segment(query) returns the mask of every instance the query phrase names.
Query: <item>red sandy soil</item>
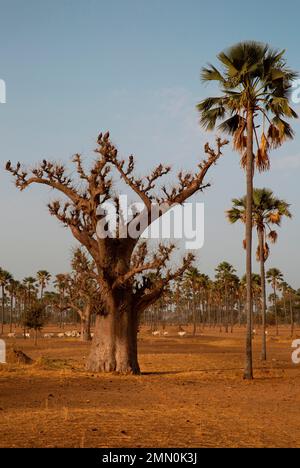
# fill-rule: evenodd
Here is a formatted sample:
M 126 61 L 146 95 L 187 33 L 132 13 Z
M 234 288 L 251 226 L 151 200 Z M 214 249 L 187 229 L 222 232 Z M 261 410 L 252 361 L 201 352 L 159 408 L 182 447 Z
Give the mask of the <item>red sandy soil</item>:
M 267 364 L 262 364 L 259 359 L 261 338 L 257 335 L 254 340 L 255 358 L 255 381 L 247 382 L 242 379 L 244 359 L 244 329 L 235 330 L 233 334 L 220 334 L 218 330 L 206 329 L 195 338 L 188 336 L 180 339 L 175 328 L 169 330 L 169 337 L 154 337 L 144 328 L 139 341 L 140 361 L 143 374 L 139 376 L 98 375 L 88 373 L 83 369 L 89 346 L 74 339 L 41 339 L 36 348 L 31 340 L 7 340 L 9 348 L 15 345 L 37 361 L 32 366 L 23 366 L 15 363 L 0 366 L 0 447 L 233 447 L 300 447 L 300 367 L 291 363 L 291 339 L 287 330 L 281 329 L 279 339 L 270 334 L 268 340 L 269 355 Z

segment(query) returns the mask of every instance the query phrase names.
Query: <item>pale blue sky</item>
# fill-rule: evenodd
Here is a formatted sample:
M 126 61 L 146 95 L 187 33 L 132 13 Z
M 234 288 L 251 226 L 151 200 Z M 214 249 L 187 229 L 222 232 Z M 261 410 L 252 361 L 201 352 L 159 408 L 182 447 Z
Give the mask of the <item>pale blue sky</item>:
M 216 62 L 215 55 L 227 46 L 244 39 L 267 41 L 275 47 L 286 48 L 290 66 L 300 71 L 299 41 L 297 37 L 300 13 L 299 0 L 280 2 L 265 2 L 253 0 L 247 4 L 236 0 L 205 2 L 194 0 L 109 0 L 51 0 L 0 0 L 0 77 L 7 83 L 7 104 L 0 106 L 0 152 L 1 166 L 8 159 L 32 164 L 44 157 L 68 161 L 74 152 L 83 152 L 89 159 L 99 130 L 110 129 L 112 137 L 124 154 L 133 152 L 137 156 L 139 169 L 142 174 L 159 161 L 170 163 L 176 170 L 193 168 L 202 154 L 202 147 L 207 138 L 197 124 L 196 102 L 213 91 L 199 83 L 200 68 L 209 61 Z M 0 266 L 9 270 L 19 278 L 45 268 L 54 273 L 68 270 L 73 237 L 47 213 L 46 204 L 54 195 L 43 187 L 35 187 L 21 194 L 13 187 L 10 176 L 0 169 L 0 203 L 1 223 Z M 198 198 L 206 203 L 206 244 L 199 254 L 199 268 L 210 274 L 222 259 L 233 263 L 242 275 L 244 269 L 244 254 L 241 246 L 242 228 L 229 226 L 223 213 L 230 205 L 230 198 L 244 194 L 244 176 L 239 167 L 237 156 L 229 147 L 223 159 L 208 177 L 214 186 Z M 295 124 L 296 140 L 272 154 L 273 163 L 271 172 L 257 177 L 255 186 L 267 186 L 291 203 L 295 220 L 285 222 L 268 265 L 279 267 L 294 286 L 300 286 L 298 267 L 300 260 L 298 244 L 300 226 L 299 199 L 300 140 L 298 120 Z

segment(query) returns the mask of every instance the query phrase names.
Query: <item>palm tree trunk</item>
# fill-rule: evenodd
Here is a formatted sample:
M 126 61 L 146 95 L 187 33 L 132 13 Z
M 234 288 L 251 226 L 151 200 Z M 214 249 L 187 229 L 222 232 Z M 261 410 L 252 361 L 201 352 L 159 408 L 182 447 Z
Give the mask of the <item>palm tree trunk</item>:
M 252 327 L 253 307 L 252 284 L 252 223 L 253 189 L 253 113 L 253 109 L 249 107 L 247 118 L 247 178 L 246 213 L 246 273 L 247 307 L 247 318 L 246 341 L 246 360 L 244 374 L 244 378 L 248 380 L 253 380 L 253 368 L 252 345 Z
M 260 254 L 260 261 L 261 283 L 261 304 L 262 326 L 262 349 L 261 358 L 264 362 L 267 360 L 266 337 L 266 288 L 265 269 L 264 246 L 264 232 L 262 228 L 258 228 L 258 235 Z
M 291 329 L 291 337 L 293 337 L 294 333 L 294 319 L 293 306 L 292 299 L 290 296 L 290 313 Z
M 5 298 L 4 285 L 2 285 L 2 304 L 1 321 L 1 335 L 3 335 L 4 331 L 4 321 L 5 305 Z
M 14 297 L 15 296 L 11 295 L 10 311 L 10 333 L 12 333 L 13 315 L 13 303 Z
M 274 299 L 274 310 L 275 316 L 276 332 L 276 336 L 279 336 L 278 316 L 277 307 L 277 300 L 276 296 L 277 290 L 276 291 L 276 286 L 275 283 L 273 287 Z
M 196 334 L 196 300 L 195 289 L 193 286 L 193 293 L 192 291 L 193 297 L 193 336 L 197 335 Z

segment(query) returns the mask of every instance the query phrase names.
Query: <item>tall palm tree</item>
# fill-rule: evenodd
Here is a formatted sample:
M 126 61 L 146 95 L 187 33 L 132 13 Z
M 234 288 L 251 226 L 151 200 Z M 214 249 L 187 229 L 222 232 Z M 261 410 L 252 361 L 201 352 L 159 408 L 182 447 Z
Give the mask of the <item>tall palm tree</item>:
M 233 280 L 234 273 L 236 271 L 232 265 L 225 261 L 219 264 L 215 270 L 216 272 L 216 279 L 220 284 L 223 290 L 224 294 L 225 316 L 225 332 L 228 333 L 229 319 L 229 290 Z
M 266 277 L 268 282 L 272 287 L 273 291 L 273 298 L 274 308 L 276 327 L 276 334 L 278 337 L 279 333 L 278 321 L 277 300 L 277 291 L 280 287 L 281 282 L 282 283 L 283 279 L 283 275 L 281 271 L 279 269 L 275 268 L 271 268 L 267 273 Z
M 44 291 L 46 287 L 50 281 L 51 277 L 51 274 L 47 271 L 45 270 L 41 270 L 37 272 L 37 280 L 40 287 L 40 298 L 43 299 Z
M 4 322 L 6 295 L 6 288 L 9 283 L 12 279 L 12 275 L 7 271 L 0 268 L 0 285 L 2 293 L 2 301 L 1 320 L 1 335 L 3 335 L 4 331 Z
M 201 116 L 200 123 L 206 130 L 214 130 L 218 121 L 221 123 L 218 129 L 233 136 L 235 150 L 240 151 L 242 165 L 246 170 L 247 201 L 246 212 L 246 241 L 247 307 L 246 363 L 245 367 L 244 378 L 253 379 L 252 352 L 252 323 L 253 305 L 251 289 L 252 261 L 252 216 L 253 178 L 255 166 L 260 170 L 267 170 L 270 166 L 268 153 L 271 148 L 278 148 L 285 140 L 293 138 L 293 130 L 285 118 L 296 118 L 297 114 L 289 105 L 289 90 L 297 74 L 288 68 L 284 59 L 285 50 L 280 52 L 272 49 L 267 45 L 255 42 L 242 42 L 217 55 L 223 70 L 219 71 L 213 64 L 202 69 L 202 80 L 206 82 L 215 81 L 221 89 L 223 95 L 205 99 L 197 105 Z
M 256 228 L 258 239 L 257 260 L 260 261 L 261 287 L 261 291 L 262 333 L 263 338 L 262 349 L 262 360 L 267 360 L 266 339 L 266 309 L 267 311 L 266 297 L 265 263 L 269 256 L 269 247 L 267 239 L 274 243 L 278 240 L 278 234 L 275 228 L 281 225 L 282 220 L 284 216 L 290 218 L 292 216 L 289 209 L 290 205 L 285 201 L 275 197 L 274 193 L 270 190 L 265 188 L 261 189 L 256 188 L 253 192 L 253 204 L 252 225 Z M 246 197 L 238 199 L 232 199 L 233 206 L 227 213 L 227 217 L 231 223 L 235 223 L 239 221 L 246 223 L 246 214 L 247 202 Z

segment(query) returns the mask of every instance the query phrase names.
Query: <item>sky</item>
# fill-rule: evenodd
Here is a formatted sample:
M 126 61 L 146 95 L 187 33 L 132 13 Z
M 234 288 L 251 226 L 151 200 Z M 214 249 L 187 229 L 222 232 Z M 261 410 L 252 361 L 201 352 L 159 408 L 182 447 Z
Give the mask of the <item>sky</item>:
M 21 194 L 16 190 L 9 174 L 2 169 L 6 160 L 33 165 L 45 157 L 69 164 L 73 153 L 81 152 L 87 162 L 92 161 L 96 138 L 100 130 L 108 130 L 123 156 L 133 153 L 136 157 L 139 174 L 145 174 L 159 162 L 171 164 L 175 174 L 180 169 L 192 170 L 203 156 L 203 144 L 215 137 L 211 134 L 205 134 L 199 125 L 196 104 L 205 97 L 211 95 L 213 90 L 200 82 L 200 68 L 209 62 L 216 64 L 216 55 L 225 48 L 241 40 L 256 40 L 270 43 L 275 48 L 285 49 L 290 67 L 300 71 L 300 58 L 296 34 L 299 25 L 300 5 L 298 0 L 286 0 L 283 12 L 281 1 L 265 2 L 254 0 L 247 6 L 236 0 L 205 2 L 197 0 L 112 0 L 108 1 L 96 0 L 0 0 L 0 79 L 5 80 L 7 91 L 7 103 L 0 105 L 0 266 L 10 271 L 18 279 L 34 274 L 40 269 L 46 269 L 53 274 L 68 271 L 72 247 L 75 243 L 70 233 L 48 214 L 46 205 L 54 196 L 53 192 L 40 186 L 32 187 Z M 243 227 L 228 225 L 224 213 L 231 205 L 231 198 L 244 195 L 245 177 L 239 166 L 239 159 L 230 146 L 224 152 L 224 156 L 207 176 L 213 186 L 196 200 L 205 202 L 205 245 L 197 254 L 197 265 L 200 270 L 213 276 L 216 265 L 224 260 L 231 262 L 240 274 L 244 274 Z M 299 273 L 300 189 L 299 183 L 300 153 L 300 120 L 294 122 L 295 140 L 272 153 L 272 171 L 255 177 L 255 186 L 272 188 L 276 195 L 290 202 L 294 218 L 283 223 L 277 245 L 273 247 L 267 267 L 276 266 L 284 272 L 287 281 L 295 287 L 300 287 Z

